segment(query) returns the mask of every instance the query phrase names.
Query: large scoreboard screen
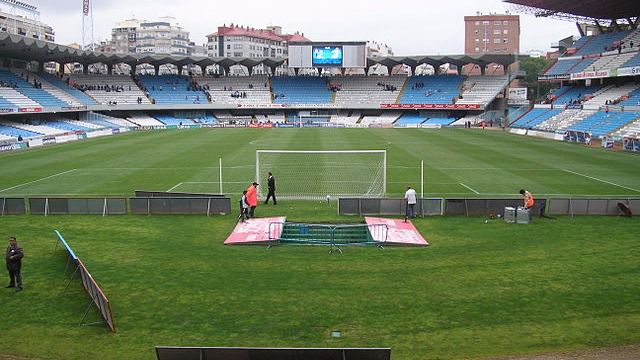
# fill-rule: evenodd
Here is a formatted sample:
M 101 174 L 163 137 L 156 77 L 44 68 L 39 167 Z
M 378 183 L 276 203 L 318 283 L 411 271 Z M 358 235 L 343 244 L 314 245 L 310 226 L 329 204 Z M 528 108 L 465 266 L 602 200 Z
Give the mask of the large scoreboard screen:
M 366 42 L 308 42 L 306 43 L 290 43 L 288 49 L 288 66 L 292 68 L 331 67 L 348 68 L 366 68 Z

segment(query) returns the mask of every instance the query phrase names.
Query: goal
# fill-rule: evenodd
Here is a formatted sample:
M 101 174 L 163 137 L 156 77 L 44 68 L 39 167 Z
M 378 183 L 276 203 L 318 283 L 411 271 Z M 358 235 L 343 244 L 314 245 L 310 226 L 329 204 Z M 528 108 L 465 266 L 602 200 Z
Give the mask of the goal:
M 381 197 L 385 195 L 386 189 L 386 150 L 368 150 L 306 151 L 284 150 L 256 150 L 256 181 L 260 183 L 259 192 L 261 197 L 266 196 L 268 190 L 267 183 L 268 172 L 272 172 L 276 181 L 276 197 L 281 198 L 310 200 L 343 197 Z

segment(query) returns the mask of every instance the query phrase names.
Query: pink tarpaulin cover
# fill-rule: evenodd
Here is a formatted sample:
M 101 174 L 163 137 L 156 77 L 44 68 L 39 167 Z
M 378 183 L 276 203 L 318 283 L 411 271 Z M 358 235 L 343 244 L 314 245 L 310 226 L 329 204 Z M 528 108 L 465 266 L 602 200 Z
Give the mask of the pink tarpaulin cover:
M 233 231 L 224 243 L 233 245 L 238 244 L 252 244 L 270 242 L 269 229 L 271 223 L 276 223 L 283 224 L 287 217 L 272 217 L 270 218 L 256 218 L 250 219 L 243 223 L 238 223 Z M 271 228 L 271 239 L 279 239 L 283 229 L 283 225 L 273 225 Z
M 427 246 L 429 244 L 411 222 L 410 220 L 405 223 L 403 219 L 394 219 L 370 217 L 365 217 L 365 220 L 368 225 L 381 224 L 385 224 L 388 228 L 386 244 L 420 246 Z M 372 235 L 375 241 L 385 241 L 381 237 L 383 236 L 381 232 L 374 232 Z

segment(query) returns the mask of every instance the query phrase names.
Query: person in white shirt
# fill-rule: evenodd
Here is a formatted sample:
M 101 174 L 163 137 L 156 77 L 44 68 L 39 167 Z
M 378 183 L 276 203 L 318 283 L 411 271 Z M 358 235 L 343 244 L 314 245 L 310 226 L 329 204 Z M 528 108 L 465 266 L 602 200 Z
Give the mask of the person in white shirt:
M 407 190 L 405 193 L 405 198 L 407 202 L 406 210 L 405 221 L 406 222 L 408 218 L 415 218 L 415 206 L 417 202 L 416 195 L 416 191 L 408 185 Z

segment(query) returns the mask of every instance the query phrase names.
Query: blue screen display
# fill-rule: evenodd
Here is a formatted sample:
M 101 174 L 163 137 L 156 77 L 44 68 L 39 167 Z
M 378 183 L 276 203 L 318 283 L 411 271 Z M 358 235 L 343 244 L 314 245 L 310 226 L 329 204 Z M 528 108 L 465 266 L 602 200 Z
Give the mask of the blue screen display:
M 331 65 L 338 66 L 342 65 L 343 61 L 343 50 L 341 46 L 314 46 L 312 49 L 312 64 L 315 65 L 323 66 Z

